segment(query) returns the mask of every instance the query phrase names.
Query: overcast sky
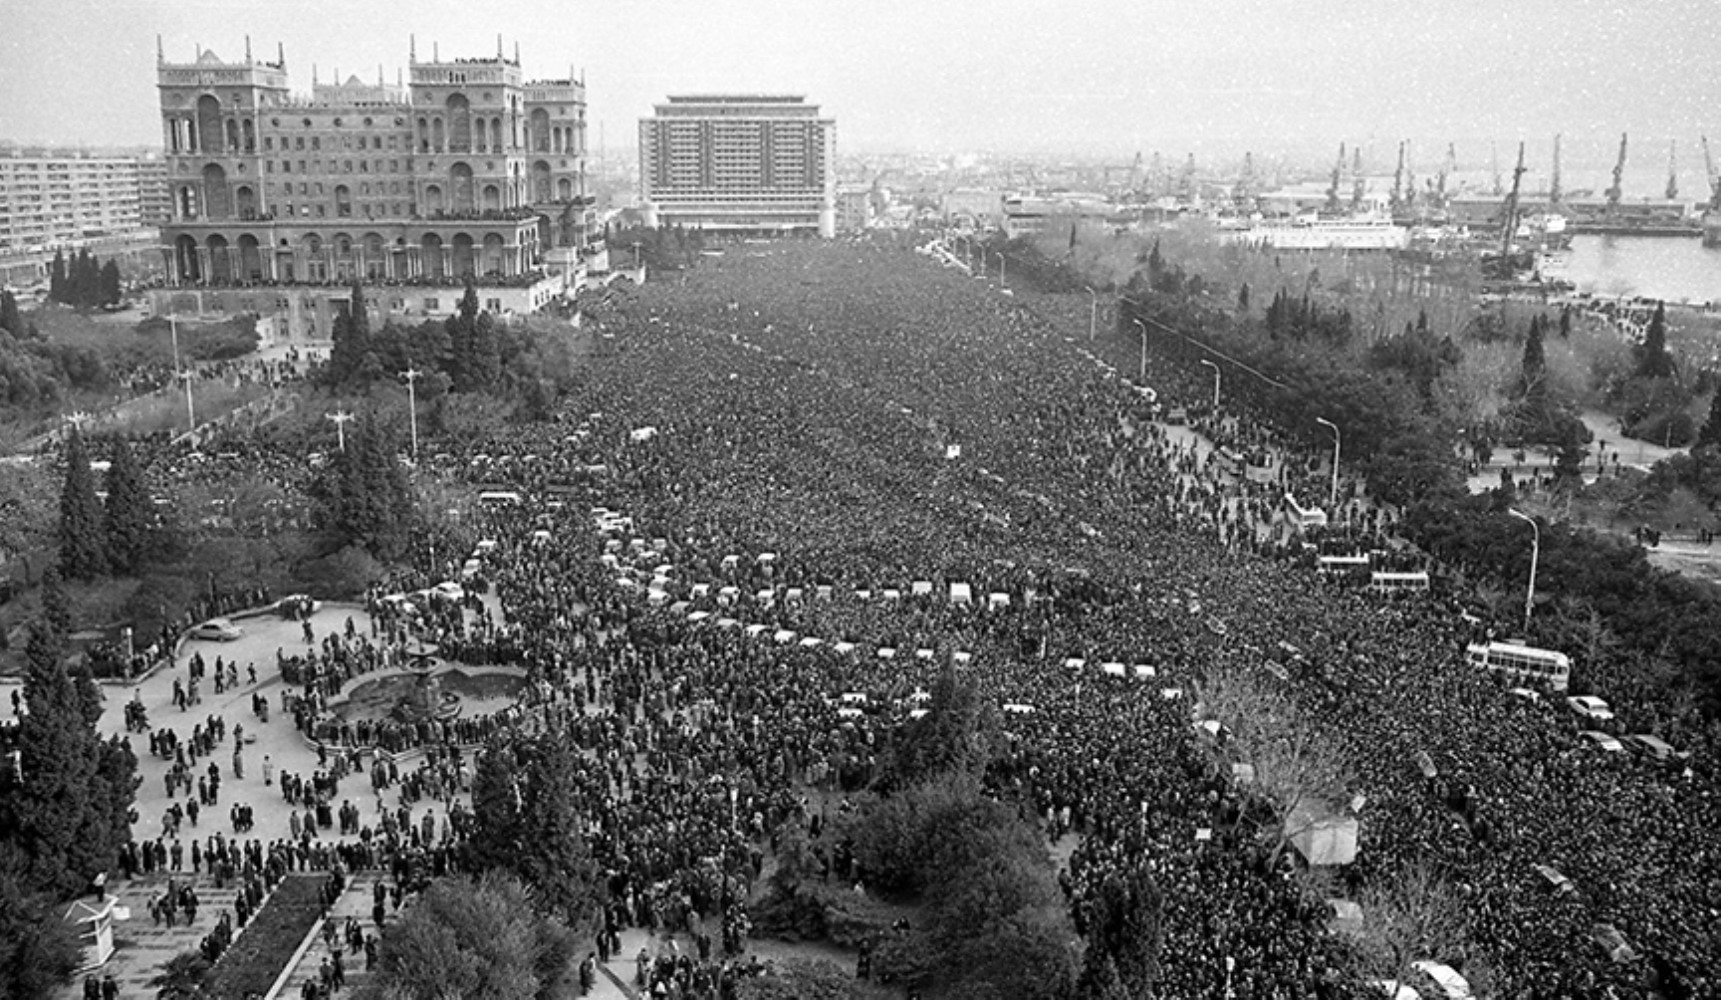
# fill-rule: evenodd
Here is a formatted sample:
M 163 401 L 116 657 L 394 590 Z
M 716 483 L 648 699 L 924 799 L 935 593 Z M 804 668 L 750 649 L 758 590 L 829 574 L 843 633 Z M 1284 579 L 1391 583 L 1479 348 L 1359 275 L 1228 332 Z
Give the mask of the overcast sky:
M 309 91 L 313 62 L 326 82 L 335 70 L 374 79 L 380 62 L 389 81 L 406 64 L 410 33 L 426 59 L 436 42 L 444 58 L 494 54 L 499 31 L 510 54 L 518 40 L 527 77 L 566 75 L 570 64 L 586 73 L 594 152 L 601 122 L 612 153 L 632 148 L 637 119 L 667 93 L 730 90 L 804 93 L 838 119 L 840 149 L 852 151 L 1066 150 L 1102 154 L 1315 150 L 1363 141 L 1371 156 L 1389 160 L 1399 137 L 1417 139 L 1431 169 L 1444 142 L 1457 141 L 1461 159 L 1485 164 L 1489 140 L 1542 147 L 1560 130 L 1574 159 L 1610 159 L 1620 131 L 1632 132 L 1634 173 L 1662 177 L 1670 138 L 1697 160 L 1699 134 L 1721 126 L 1721 36 L 1715 0 L 859 0 L 637 0 L 593 4 L 570 0 L 351 0 L 339 3 L 260 0 L 3 0 L 0 17 L 0 139 L 93 144 L 160 144 L 154 73 L 156 34 L 162 35 L 170 60 L 191 61 L 198 45 L 237 60 L 247 33 L 259 58 L 284 43 L 294 89 Z

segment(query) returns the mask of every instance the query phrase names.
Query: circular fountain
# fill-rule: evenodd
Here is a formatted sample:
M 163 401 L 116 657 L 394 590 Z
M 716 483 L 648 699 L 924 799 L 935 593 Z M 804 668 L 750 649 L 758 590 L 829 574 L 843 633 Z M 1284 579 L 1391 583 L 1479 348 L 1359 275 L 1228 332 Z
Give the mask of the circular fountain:
M 404 669 L 357 678 L 329 703 L 329 710 L 344 721 L 370 720 L 408 723 L 455 718 L 466 711 L 485 712 L 496 711 L 515 701 L 526 686 L 525 672 L 517 667 L 467 667 L 437 658 L 437 645 L 416 639 L 405 648 L 406 662 Z

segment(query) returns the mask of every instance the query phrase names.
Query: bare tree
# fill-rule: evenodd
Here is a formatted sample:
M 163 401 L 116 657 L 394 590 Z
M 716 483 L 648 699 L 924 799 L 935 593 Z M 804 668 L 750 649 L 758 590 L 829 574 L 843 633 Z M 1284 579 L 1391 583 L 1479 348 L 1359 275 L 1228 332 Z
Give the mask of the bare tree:
M 1195 685 L 1198 713 L 1222 726 L 1215 748 L 1224 763 L 1246 763 L 1253 773 L 1243 791 L 1267 802 L 1280 819 L 1273 835 L 1273 860 L 1276 864 L 1291 839 L 1306 831 L 1336 803 L 1345 802 L 1352 782 L 1349 768 L 1333 741 L 1323 735 L 1314 721 L 1305 716 L 1269 674 L 1244 670 L 1215 671 Z
M 1417 960 L 1451 954 L 1461 945 L 1463 927 L 1462 908 L 1453 890 L 1426 863 L 1418 863 L 1401 871 L 1395 878 L 1371 883 L 1357 900 L 1362 910 L 1362 926 L 1359 938 L 1359 959 L 1366 964 L 1364 975 L 1387 975 L 1402 984 Z

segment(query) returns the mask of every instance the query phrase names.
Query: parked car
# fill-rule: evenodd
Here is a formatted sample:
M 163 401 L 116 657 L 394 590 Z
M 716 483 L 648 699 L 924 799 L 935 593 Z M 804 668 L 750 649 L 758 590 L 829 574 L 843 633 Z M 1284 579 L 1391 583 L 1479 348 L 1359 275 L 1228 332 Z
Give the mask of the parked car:
M 316 611 L 320 603 L 306 594 L 293 594 L 284 597 L 275 603 L 273 610 L 282 617 L 291 620 L 301 620 L 308 617 Z
M 1679 752 L 1671 745 L 1651 734 L 1634 734 L 1625 738 L 1633 748 L 1658 761 L 1665 761 L 1688 757 L 1689 754 Z
M 192 628 L 189 633 L 189 638 L 218 641 L 233 641 L 239 639 L 243 634 L 241 629 L 225 618 L 214 618 Z
M 1580 735 L 1588 740 L 1597 747 L 1608 752 L 1623 752 L 1625 748 L 1623 744 L 1617 739 L 1608 734 L 1593 730 L 1585 730 Z
M 1615 716 L 1607 702 L 1597 697 L 1588 695 L 1567 697 L 1566 701 L 1571 710 L 1583 719 L 1599 722 L 1605 722 L 1613 720 Z

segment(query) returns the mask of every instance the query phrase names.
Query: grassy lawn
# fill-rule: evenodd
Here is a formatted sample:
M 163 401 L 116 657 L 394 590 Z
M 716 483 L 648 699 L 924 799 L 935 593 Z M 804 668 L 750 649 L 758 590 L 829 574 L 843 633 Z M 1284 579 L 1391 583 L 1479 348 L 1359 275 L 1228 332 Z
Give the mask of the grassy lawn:
M 142 434 L 172 428 L 173 404 L 141 396 L 170 376 L 174 363 L 173 334 L 165 320 L 140 320 L 138 312 L 85 313 L 60 305 L 46 305 L 24 313 L 25 322 L 34 326 L 48 344 L 84 359 L 79 378 L 61 384 L 52 402 L 37 407 L 0 409 L 0 446 L 14 450 L 54 427 L 72 413 L 87 412 L 97 416 L 97 429 Z M 177 334 L 183 362 L 240 357 L 255 349 L 254 320 L 243 317 L 212 323 L 181 323 Z M 193 388 L 200 419 L 211 419 L 224 414 L 259 394 L 260 390 L 211 384 Z M 178 400 L 178 420 L 184 421 L 183 394 L 172 393 Z

